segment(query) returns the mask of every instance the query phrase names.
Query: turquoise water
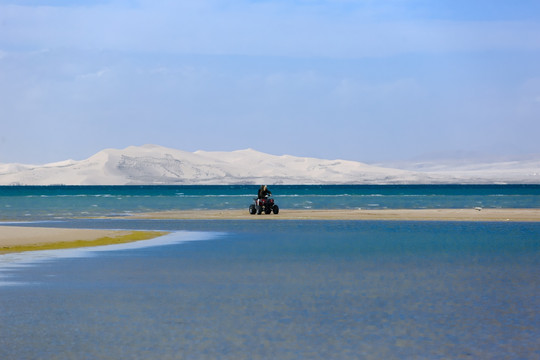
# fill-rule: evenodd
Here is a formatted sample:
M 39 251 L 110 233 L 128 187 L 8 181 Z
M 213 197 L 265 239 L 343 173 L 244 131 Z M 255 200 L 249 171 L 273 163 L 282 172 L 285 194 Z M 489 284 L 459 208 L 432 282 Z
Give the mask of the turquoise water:
M 39 257 L 40 262 L 22 267 L 11 267 L 1 273 L 12 283 L 0 287 L 0 359 L 13 359 L 376 359 L 531 359 L 540 357 L 540 274 L 540 223 L 389 222 L 379 221 L 275 221 L 89 220 L 82 219 L 40 223 L 44 226 L 177 230 L 184 241 L 192 236 L 198 241 L 131 249 L 95 252 L 83 250 L 71 257 L 60 251 L 52 254 L 27 255 L 30 262 Z
M 14 221 L 21 226 L 110 229 L 167 230 L 172 234 L 154 240 L 111 247 L 0 255 L 0 359 L 428 359 L 540 359 L 540 223 L 361 221 L 263 221 L 252 218 L 243 221 L 92 219 L 96 215 L 122 215 L 148 211 L 202 209 L 246 209 L 258 186 L 107 186 L 85 187 L 52 186 L 48 187 L 0 187 L 0 221 Z M 440 186 L 271 186 L 277 202 L 282 209 L 383 208 L 540 208 L 540 185 Z
M 125 215 L 141 212 L 171 210 L 216 209 L 247 209 L 259 186 L 239 185 L 237 186 L 0 186 L 0 220 L 42 220 L 81 217 Z M 540 208 L 540 185 L 383 185 L 291 186 L 270 186 L 276 202 L 283 209 L 350 209 L 365 208 L 369 209 L 424 208 L 471 208 L 475 207 L 496 208 Z

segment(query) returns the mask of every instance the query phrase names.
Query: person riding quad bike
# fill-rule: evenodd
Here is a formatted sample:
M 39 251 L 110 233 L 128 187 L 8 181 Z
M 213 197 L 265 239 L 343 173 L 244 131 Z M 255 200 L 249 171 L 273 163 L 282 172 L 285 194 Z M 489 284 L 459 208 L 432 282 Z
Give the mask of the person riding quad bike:
M 260 189 L 258 191 L 258 199 L 266 199 L 267 197 L 272 195 L 271 191 L 268 189 L 266 185 L 261 185 Z
M 278 214 L 280 208 L 275 204 L 273 199 L 268 197 L 272 195 L 270 190 L 268 189 L 266 185 L 262 185 L 258 191 L 258 197 L 253 199 L 255 203 L 250 205 L 249 210 L 250 214 L 260 214 L 264 211 L 265 214 L 269 214 L 273 212 L 274 214 Z

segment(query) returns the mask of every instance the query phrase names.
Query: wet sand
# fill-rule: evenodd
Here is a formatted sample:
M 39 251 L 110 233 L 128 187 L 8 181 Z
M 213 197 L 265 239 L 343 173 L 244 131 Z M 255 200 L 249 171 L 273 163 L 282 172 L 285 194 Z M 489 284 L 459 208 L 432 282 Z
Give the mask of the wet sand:
M 126 218 L 137 219 L 188 219 L 211 220 L 248 220 L 252 219 L 263 220 L 392 220 L 415 221 L 515 221 L 536 222 L 540 221 L 540 209 L 486 209 L 477 208 L 473 209 L 390 209 L 378 210 L 356 209 L 304 210 L 293 210 L 281 209 L 278 215 L 272 214 L 250 215 L 247 210 L 204 210 L 170 211 L 135 214 Z
M 122 243 L 148 239 L 162 235 L 162 232 L 138 231 L 94 230 L 96 229 L 74 229 L 31 227 L 5 226 L 0 224 L 0 253 L 13 252 L 67 248 L 104 245 Z

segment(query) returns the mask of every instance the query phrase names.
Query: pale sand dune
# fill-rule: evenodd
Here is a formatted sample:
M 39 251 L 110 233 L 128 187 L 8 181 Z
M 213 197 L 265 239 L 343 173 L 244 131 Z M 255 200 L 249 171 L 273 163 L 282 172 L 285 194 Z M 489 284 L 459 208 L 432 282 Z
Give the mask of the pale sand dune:
M 106 149 L 85 160 L 76 161 L 72 160 L 42 165 L 0 164 L 0 185 L 49 185 L 54 184 L 83 185 L 188 184 L 208 185 L 249 184 L 422 184 L 493 184 L 500 183 L 523 184 L 540 184 L 540 159 L 526 161 L 502 162 L 448 166 L 437 164 L 418 164 L 409 169 L 370 165 L 361 162 L 336 159 L 332 160 L 283 155 L 279 156 L 267 154 L 250 149 L 228 152 L 212 152 L 198 151 L 193 153 L 154 145 L 134 146 L 123 149 Z
M 292 220 L 394 220 L 435 221 L 522 221 L 535 222 L 540 221 L 540 209 L 427 209 L 363 210 L 350 209 L 322 210 L 281 210 L 278 215 L 270 214 L 250 215 L 247 210 L 205 210 L 171 211 L 138 214 L 128 217 L 139 219 L 221 219 L 226 220 L 231 219 Z

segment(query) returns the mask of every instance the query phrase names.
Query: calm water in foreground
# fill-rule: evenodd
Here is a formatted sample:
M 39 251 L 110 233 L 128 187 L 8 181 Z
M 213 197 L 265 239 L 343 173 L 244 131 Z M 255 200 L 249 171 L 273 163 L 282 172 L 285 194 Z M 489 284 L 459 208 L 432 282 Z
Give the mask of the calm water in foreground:
M 79 220 L 43 224 L 49 226 L 149 229 L 183 231 L 166 237 L 171 244 L 144 248 L 97 252 L 78 250 L 67 255 L 62 252 L 4 257 L 4 265 L 20 266 L 22 261 L 40 261 L 32 266 L 3 268 L 4 281 L 12 283 L 0 286 L 0 359 L 148 359 L 458 359 L 531 359 L 540 357 L 540 262 L 540 223 L 385 222 L 381 221 L 193 221 Z M 175 236 L 181 239 L 204 240 L 173 244 Z
M 8 220 L 24 226 L 124 229 L 167 230 L 172 234 L 155 240 L 113 247 L 0 255 L 0 359 L 461 359 L 540 359 L 540 223 L 496 223 L 365 221 L 262 221 L 255 218 L 246 221 L 126 220 L 94 220 L 91 216 L 174 209 L 247 208 L 257 187 L 0 187 L 0 220 Z M 391 186 L 291 187 L 271 187 L 281 208 L 357 208 L 540 207 L 540 186 Z

